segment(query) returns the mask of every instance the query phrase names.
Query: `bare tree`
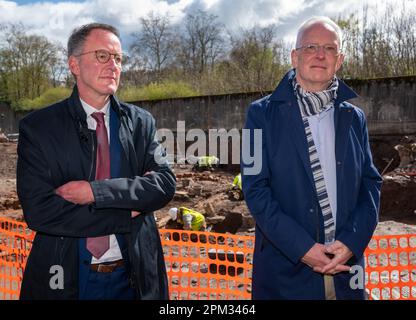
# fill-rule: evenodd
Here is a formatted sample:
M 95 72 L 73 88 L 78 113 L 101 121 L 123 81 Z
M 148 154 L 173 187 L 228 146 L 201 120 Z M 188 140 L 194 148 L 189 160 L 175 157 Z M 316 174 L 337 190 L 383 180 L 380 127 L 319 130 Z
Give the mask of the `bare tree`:
M 146 17 L 140 19 L 142 28 L 140 32 L 132 33 L 135 40 L 130 47 L 132 55 L 135 55 L 145 63 L 150 70 L 156 73 L 157 80 L 160 80 L 162 69 L 167 65 L 174 55 L 173 46 L 174 43 L 173 32 L 169 16 L 158 16 L 152 12 Z
M 229 55 L 228 66 L 224 75 L 228 75 L 229 82 L 233 84 L 233 87 L 239 91 L 263 91 L 272 89 L 278 80 L 289 67 L 287 59 L 289 53 L 282 41 L 274 40 L 277 33 L 275 25 L 262 28 L 256 26 L 250 29 L 240 31 L 234 35 L 230 35 L 231 49 Z
M 47 62 L 49 69 L 50 79 L 51 83 L 54 88 L 64 84 L 67 76 L 71 75 L 67 67 L 67 57 L 66 50 L 61 43 L 55 43 L 54 45 L 56 49 L 56 53 L 50 57 L 50 58 Z
M 212 69 L 222 51 L 223 37 L 223 32 L 224 28 L 222 24 L 217 21 L 217 16 L 199 10 L 194 14 L 188 14 L 186 18 L 184 34 L 182 35 L 178 51 L 177 58 L 185 69 L 190 69 L 201 74 L 206 71 L 210 67 Z
M 395 73 L 410 74 L 416 74 L 416 10 L 414 9 L 409 11 L 403 3 L 400 14 L 392 19 L 391 32 L 393 41 L 392 42 L 393 47 L 392 51 L 397 58 Z
M 346 55 L 346 60 L 340 75 L 352 78 L 367 78 L 410 75 L 416 74 L 416 12 L 415 8 L 406 8 L 404 1 L 402 7 L 385 6 L 382 10 L 375 8 L 369 9 L 368 6 L 363 6 L 362 13 L 362 18 L 358 20 L 358 12 L 345 19 L 339 18 L 337 21 L 344 32 L 344 43 L 343 50 Z

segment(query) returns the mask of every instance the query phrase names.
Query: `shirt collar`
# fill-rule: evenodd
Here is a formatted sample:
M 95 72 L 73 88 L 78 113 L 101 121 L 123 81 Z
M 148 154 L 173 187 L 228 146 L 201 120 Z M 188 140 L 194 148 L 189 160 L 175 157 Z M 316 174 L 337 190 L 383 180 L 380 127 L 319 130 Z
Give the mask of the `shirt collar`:
M 91 116 L 92 113 L 97 112 L 101 112 L 105 114 L 105 116 L 107 116 L 109 111 L 110 101 L 107 102 L 104 107 L 100 110 L 98 110 L 87 103 L 80 98 L 81 103 L 83 108 L 87 115 L 87 117 Z

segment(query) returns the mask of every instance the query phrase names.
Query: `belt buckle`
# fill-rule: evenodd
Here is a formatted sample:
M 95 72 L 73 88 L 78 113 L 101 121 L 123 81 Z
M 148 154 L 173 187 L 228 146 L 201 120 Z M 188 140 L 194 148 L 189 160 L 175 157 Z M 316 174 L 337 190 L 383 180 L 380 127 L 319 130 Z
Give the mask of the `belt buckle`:
M 117 262 L 113 262 L 115 263 L 107 264 L 101 264 L 98 266 L 98 270 L 102 270 L 98 272 L 101 272 L 110 273 L 114 271 L 117 267 L 118 266 Z
M 115 262 L 110 264 L 100 263 L 97 266 L 96 272 L 110 273 L 114 271 L 117 267 L 118 266 L 118 262 L 117 261 Z
M 108 272 L 106 271 L 105 270 L 106 265 L 99 263 L 101 264 L 98 264 L 97 268 L 97 272 Z

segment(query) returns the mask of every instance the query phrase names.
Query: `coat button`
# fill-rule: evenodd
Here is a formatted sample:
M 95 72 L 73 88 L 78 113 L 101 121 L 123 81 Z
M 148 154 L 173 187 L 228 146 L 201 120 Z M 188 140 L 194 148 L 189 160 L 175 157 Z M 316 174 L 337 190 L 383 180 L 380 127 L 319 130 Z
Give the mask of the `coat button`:
M 340 161 L 338 161 L 337 164 L 340 165 L 343 163 Z
M 309 210 L 310 213 L 313 213 L 314 211 L 313 207 L 312 209 L 311 207 Z

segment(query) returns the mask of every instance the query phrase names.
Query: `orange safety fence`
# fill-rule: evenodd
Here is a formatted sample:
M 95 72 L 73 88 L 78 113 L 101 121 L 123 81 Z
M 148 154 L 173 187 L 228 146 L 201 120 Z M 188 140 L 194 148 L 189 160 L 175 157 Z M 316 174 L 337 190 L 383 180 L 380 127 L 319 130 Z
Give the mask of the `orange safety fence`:
M 24 269 L 26 264 L 26 260 L 29 254 L 34 236 L 34 232 L 28 229 L 27 225 L 25 223 L 6 218 L 0 218 L 0 300 L 13 300 L 18 299 Z
M 252 264 L 254 244 L 254 237 L 237 235 L 165 229 L 161 229 L 160 232 L 168 276 L 170 296 L 171 300 L 184 299 L 196 300 L 203 299 L 221 300 L 230 299 L 251 299 Z M 416 300 L 416 233 L 406 235 L 382 236 L 373 236 L 365 253 L 366 266 L 365 275 L 365 286 L 370 299 L 381 300 L 395 299 L 406 300 Z M 0 300 L 18 299 L 24 267 L 34 236 L 34 232 L 28 229 L 26 224 L 5 218 L 0 218 Z
M 373 236 L 365 252 L 366 268 L 365 287 L 371 299 L 378 300 L 416 300 L 416 234 L 404 234 L 402 235 Z
M 160 231 L 169 281 L 170 296 L 171 300 L 183 299 L 194 300 L 239 300 L 251 298 L 251 289 L 252 257 L 254 245 L 254 237 L 227 234 L 163 229 Z

